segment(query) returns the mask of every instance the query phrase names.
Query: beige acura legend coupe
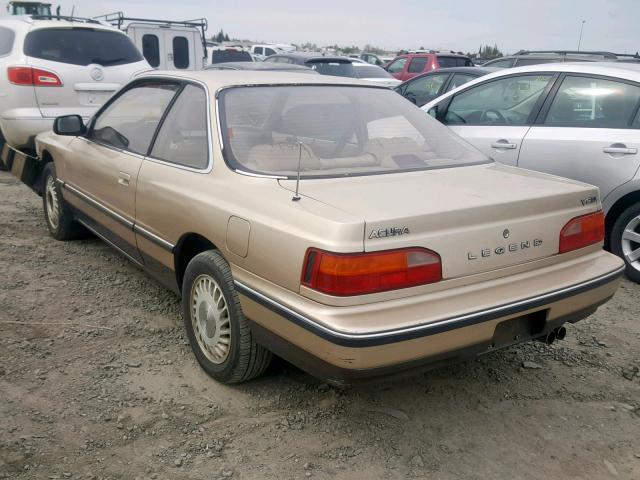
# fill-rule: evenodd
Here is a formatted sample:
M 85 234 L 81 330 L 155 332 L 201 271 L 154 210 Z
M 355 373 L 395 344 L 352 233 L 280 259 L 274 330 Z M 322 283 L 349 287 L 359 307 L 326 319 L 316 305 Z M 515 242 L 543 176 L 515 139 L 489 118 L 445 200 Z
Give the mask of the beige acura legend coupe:
M 241 382 L 261 374 L 269 364 L 271 351 L 313 374 L 338 384 L 397 372 L 405 372 L 533 339 L 550 342 L 567 334 L 563 325 L 585 318 L 613 296 L 624 268 L 620 259 L 602 250 L 604 227 L 598 189 L 579 182 L 497 164 L 391 90 L 355 80 L 284 73 L 207 71 L 183 73 L 150 73 L 131 82 L 98 111 L 86 127 L 77 115 L 57 118 L 53 132 L 39 135 L 37 144 L 45 217 L 54 238 L 66 241 L 88 229 L 182 297 L 184 324 L 197 360 L 209 375 L 222 382 Z

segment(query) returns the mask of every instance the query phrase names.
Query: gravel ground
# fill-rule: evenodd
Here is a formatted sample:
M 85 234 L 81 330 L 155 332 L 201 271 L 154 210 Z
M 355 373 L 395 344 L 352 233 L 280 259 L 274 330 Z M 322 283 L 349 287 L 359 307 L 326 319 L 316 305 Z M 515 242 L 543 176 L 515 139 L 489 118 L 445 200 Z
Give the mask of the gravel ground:
M 22 479 L 215 479 L 376 478 L 489 479 L 640 478 L 640 286 L 624 281 L 615 298 L 587 320 L 568 327 L 567 340 L 552 345 L 526 344 L 401 381 L 343 390 L 334 389 L 279 360 L 262 378 L 240 386 L 220 386 L 199 369 L 186 341 L 179 313 L 179 300 L 96 239 L 59 243 L 47 235 L 40 199 L 6 172 L 0 172 L 0 467 L 0 477 Z

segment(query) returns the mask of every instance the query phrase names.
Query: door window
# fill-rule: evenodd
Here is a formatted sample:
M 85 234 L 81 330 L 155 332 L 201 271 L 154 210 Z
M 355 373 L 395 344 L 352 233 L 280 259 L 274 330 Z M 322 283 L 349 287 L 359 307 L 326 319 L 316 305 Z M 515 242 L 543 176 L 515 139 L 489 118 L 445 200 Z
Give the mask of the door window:
M 200 87 L 192 85 L 187 85 L 173 105 L 161 127 L 151 152 L 152 157 L 192 168 L 203 169 L 208 165 L 208 136 L 206 102 L 206 96 L 204 90 Z
M 394 61 L 388 66 L 387 71 L 391 73 L 398 73 L 402 71 L 407 60 L 407 58 L 400 58 Z
M 632 125 L 632 117 L 640 100 L 640 87 L 620 82 L 595 78 L 571 76 L 566 76 L 552 103 L 544 123 L 551 126 L 611 128 L 625 128 Z
M 462 57 L 452 57 L 438 56 L 438 63 L 441 68 L 460 67 L 465 66 L 473 66 L 472 62 L 468 58 Z
M 270 48 L 265 48 L 265 50 L 264 51 L 266 56 L 268 56 L 276 54 L 276 51 Z
M 411 62 L 408 68 L 408 73 L 420 73 L 424 71 L 426 66 L 428 62 L 428 57 L 414 57 Z
M 160 65 L 160 55 L 159 40 L 157 36 L 153 34 L 145 34 L 142 38 L 142 49 L 143 55 L 148 62 L 149 62 L 150 66 L 155 68 Z
M 126 90 L 111 103 L 97 117 L 90 132 L 89 137 L 100 143 L 120 149 L 125 149 L 144 156 L 147 152 L 153 136 L 163 114 L 178 88 L 178 84 L 163 84 L 155 82 L 147 82 Z
M 255 54 L 262 55 L 264 51 L 262 47 L 254 47 L 254 52 Z
M 456 73 L 453 78 L 448 87 L 447 91 L 450 91 L 468 82 L 479 77 L 472 75 Z
M 181 36 L 177 36 L 173 38 L 173 62 L 176 69 L 185 69 L 189 68 L 189 44 L 187 38 Z
M 435 74 L 431 75 L 427 75 L 419 78 L 411 82 L 405 89 L 404 96 L 411 100 L 424 99 L 427 97 L 433 97 L 437 96 L 439 92 L 449 75 L 450 74 Z
M 544 90 L 551 80 L 553 75 L 523 75 L 519 76 L 510 76 L 475 86 L 454 96 L 445 115 L 444 123 L 452 125 L 507 125 L 519 126 L 526 125 L 533 109 Z

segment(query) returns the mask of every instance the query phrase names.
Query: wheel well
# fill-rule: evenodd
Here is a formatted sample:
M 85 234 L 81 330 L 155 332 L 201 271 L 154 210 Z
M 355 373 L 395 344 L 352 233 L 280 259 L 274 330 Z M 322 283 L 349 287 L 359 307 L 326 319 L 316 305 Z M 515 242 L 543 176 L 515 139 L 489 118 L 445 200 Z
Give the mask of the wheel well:
M 616 221 L 622 212 L 635 203 L 640 203 L 640 191 L 634 191 L 618 199 L 614 205 L 610 209 L 606 216 L 605 223 L 606 238 L 605 239 L 605 247 L 608 251 L 610 248 L 610 234 Z
M 179 289 L 182 289 L 182 283 L 187 265 L 188 265 L 192 258 L 201 253 L 208 250 L 216 249 L 216 247 L 213 243 L 203 236 L 195 233 L 190 233 L 182 236 L 175 248 L 174 258 L 175 266 L 176 279 Z
M 43 174 L 45 165 L 50 162 L 53 162 L 53 158 L 51 154 L 47 150 L 43 150 L 41 157 L 41 161 L 37 162 L 38 166 L 37 176 L 36 177 L 33 185 L 32 186 L 33 190 L 40 196 L 44 190 L 44 181 Z

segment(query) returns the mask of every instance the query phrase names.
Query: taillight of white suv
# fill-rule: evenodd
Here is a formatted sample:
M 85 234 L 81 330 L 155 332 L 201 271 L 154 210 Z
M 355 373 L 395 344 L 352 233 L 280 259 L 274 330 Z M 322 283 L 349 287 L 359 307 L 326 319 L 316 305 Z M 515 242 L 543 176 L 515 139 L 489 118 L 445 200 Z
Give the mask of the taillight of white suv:
M 15 67 L 8 67 L 7 71 L 8 79 L 14 85 L 32 86 L 47 87 L 57 87 L 62 86 L 62 82 L 58 76 L 54 73 L 46 70 L 30 67 L 19 66 Z

